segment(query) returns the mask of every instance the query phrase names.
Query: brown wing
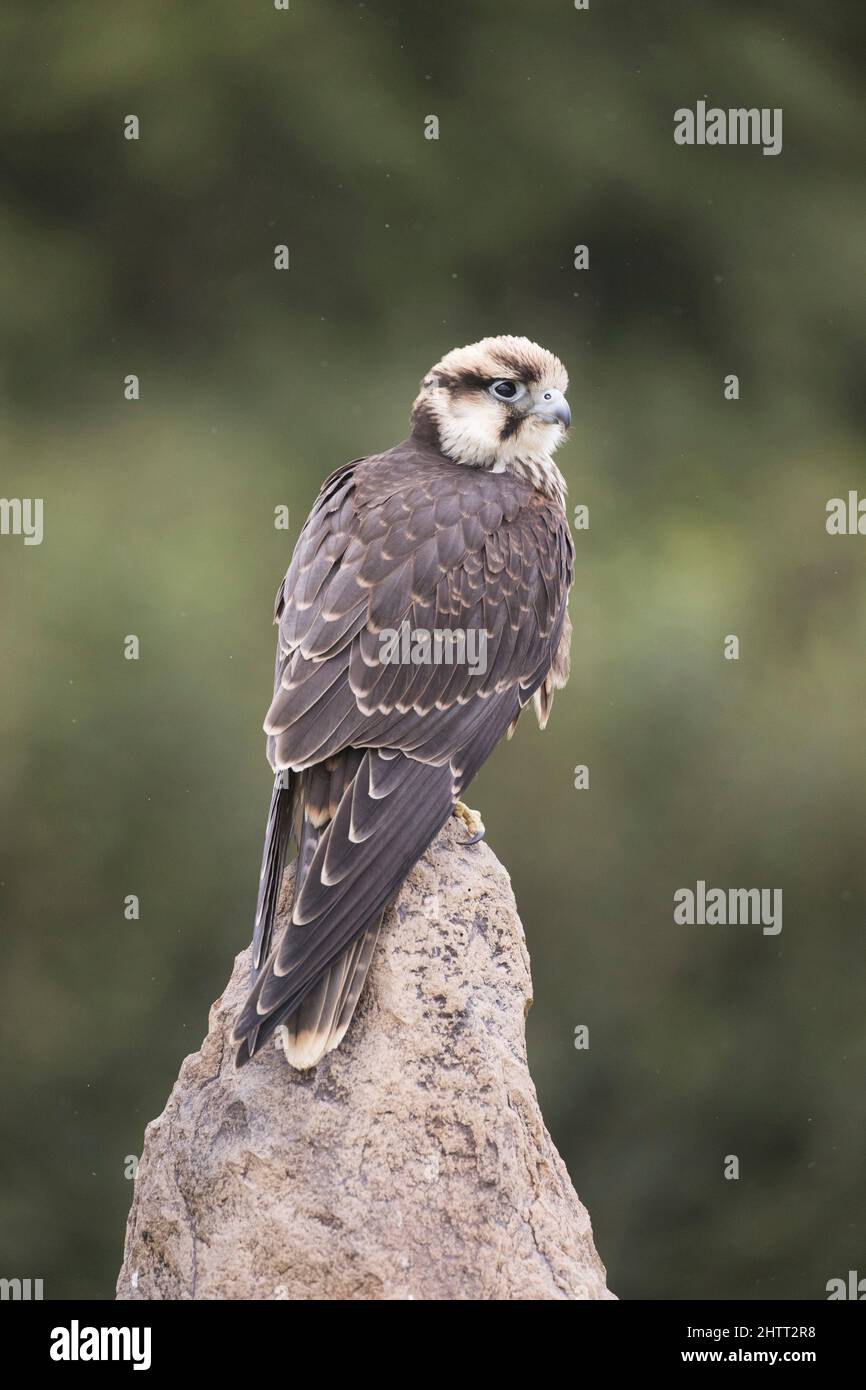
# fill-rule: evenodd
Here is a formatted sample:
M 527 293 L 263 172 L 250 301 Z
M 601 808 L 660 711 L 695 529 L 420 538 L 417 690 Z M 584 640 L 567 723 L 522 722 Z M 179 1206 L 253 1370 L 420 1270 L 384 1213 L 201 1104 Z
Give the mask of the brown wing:
M 236 1029 L 243 1060 L 314 991 L 322 997 L 325 1021 L 340 1003 L 339 981 L 412 867 L 447 819 L 455 800 L 529 700 L 545 683 L 563 638 L 573 552 L 563 508 L 511 474 L 494 474 L 457 466 L 412 440 L 385 455 L 352 463 L 328 478 L 302 533 L 275 605 L 279 631 L 274 697 L 265 722 L 269 757 L 275 769 L 292 769 L 299 850 L 291 925 L 266 962 Z M 460 664 L 395 664 L 382 660 L 383 632 L 409 630 L 483 630 L 487 634 L 486 669 Z

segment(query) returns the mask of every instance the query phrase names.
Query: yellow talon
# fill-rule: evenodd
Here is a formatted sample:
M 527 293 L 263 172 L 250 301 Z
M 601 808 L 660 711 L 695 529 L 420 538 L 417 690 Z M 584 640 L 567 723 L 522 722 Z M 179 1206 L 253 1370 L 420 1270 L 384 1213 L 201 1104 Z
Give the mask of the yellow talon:
M 460 801 L 456 801 L 452 814 L 463 822 L 470 834 L 470 840 L 463 842 L 466 846 L 478 843 L 485 836 L 485 827 L 480 815 L 477 811 L 470 808 Z

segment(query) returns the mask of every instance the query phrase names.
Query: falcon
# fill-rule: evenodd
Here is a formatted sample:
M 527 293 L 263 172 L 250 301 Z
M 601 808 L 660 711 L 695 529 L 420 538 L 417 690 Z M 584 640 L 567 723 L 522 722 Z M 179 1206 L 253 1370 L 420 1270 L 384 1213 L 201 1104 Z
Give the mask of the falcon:
M 555 692 L 567 681 L 571 627 L 567 611 L 574 552 L 565 510 L 565 482 L 552 457 L 570 425 L 566 371 L 557 357 L 524 337 L 500 336 L 452 350 L 423 378 L 406 440 L 385 452 L 349 462 L 326 479 L 300 536 L 274 605 L 278 635 L 273 698 L 264 724 L 269 762 L 276 775 L 267 824 L 252 945 L 253 984 L 233 1032 L 240 1067 L 276 1032 L 291 1066 L 307 1070 L 340 1043 L 351 1023 L 385 913 L 409 872 L 453 813 L 468 825 L 472 844 L 484 834 L 480 818 L 460 800 L 473 777 L 530 701 L 544 729 Z M 428 661 L 394 660 L 395 643 L 383 640 L 407 625 L 413 634 L 476 633 L 484 638 L 485 662 L 435 660 L 444 644 L 425 643 Z M 278 943 L 271 940 L 284 868 L 292 842 L 297 850 L 290 919 Z

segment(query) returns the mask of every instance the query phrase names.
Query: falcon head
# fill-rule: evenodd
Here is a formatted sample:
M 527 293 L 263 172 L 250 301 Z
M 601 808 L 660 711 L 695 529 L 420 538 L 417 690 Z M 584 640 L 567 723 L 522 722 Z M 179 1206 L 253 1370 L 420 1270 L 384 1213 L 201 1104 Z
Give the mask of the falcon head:
M 565 395 L 569 378 L 559 358 L 525 337 L 499 336 L 448 352 L 424 377 L 412 414 L 413 433 L 431 442 L 456 463 L 500 471 L 508 470 L 527 474 L 537 486 L 554 485 L 563 481 L 550 456 L 562 441 L 572 419 Z

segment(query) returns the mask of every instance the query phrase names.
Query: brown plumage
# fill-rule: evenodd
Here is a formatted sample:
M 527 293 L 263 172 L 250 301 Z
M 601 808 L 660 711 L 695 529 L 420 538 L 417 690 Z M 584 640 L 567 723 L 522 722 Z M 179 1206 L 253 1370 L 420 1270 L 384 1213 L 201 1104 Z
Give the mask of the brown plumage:
M 567 679 L 569 625 L 566 604 L 573 575 L 573 549 L 563 505 L 564 483 L 550 456 L 569 423 L 565 371 L 555 357 L 525 339 L 501 338 L 451 352 L 425 378 L 414 408 L 412 435 L 398 447 L 339 468 L 324 483 L 277 595 L 275 617 L 279 630 L 273 699 L 265 721 L 268 757 L 277 774 L 268 822 L 253 943 L 254 985 L 235 1029 L 240 1065 L 279 1027 L 288 1061 L 306 1068 L 339 1043 L 352 1018 L 385 910 L 479 768 L 531 699 L 543 726 L 556 688 Z M 486 666 L 384 662 L 381 634 L 405 624 L 413 631 L 456 630 L 487 633 Z M 276 949 L 269 940 L 290 839 L 298 844 L 291 921 Z

